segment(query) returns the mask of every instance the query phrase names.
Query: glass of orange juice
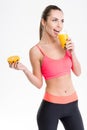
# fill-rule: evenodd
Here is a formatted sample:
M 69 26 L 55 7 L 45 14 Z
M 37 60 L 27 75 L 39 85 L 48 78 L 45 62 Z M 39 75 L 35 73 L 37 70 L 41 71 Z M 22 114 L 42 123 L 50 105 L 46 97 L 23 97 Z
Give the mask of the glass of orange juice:
M 64 32 L 62 32 L 58 34 L 58 38 L 63 49 L 64 48 L 65 50 L 66 46 L 66 41 L 68 38 L 68 34 Z

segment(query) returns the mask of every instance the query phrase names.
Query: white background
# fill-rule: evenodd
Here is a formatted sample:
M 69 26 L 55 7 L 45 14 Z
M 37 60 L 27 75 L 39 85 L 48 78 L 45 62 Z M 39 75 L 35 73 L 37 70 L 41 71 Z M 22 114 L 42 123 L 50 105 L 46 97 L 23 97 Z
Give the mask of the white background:
M 63 11 L 65 16 L 65 26 L 67 30 L 75 44 L 75 50 L 82 67 L 82 73 L 80 77 L 76 77 L 72 74 L 74 84 L 78 94 L 79 98 L 79 107 L 82 114 L 85 130 L 87 130 L 87 100 L 86 102 L 87 94 L 87 56 L 87 50 L 86 46 L 87 42 L 87 15 L 86 0 L 36 0 L 38 1 L 32 0 L 0 0 L 0 130 L 38 130 L 37 126 L 36 117 L 37 112 L 41 101 L 43 97 L 45 87 L 45 83 L 42 89 L 40 90 L 36 88 L 28 81 L 23 72 L 14 70 L 9 68 L 8 66 L 7 59 L 10 55 L 19 55 L 21 59 L 21 63 L 22 61 L 31 71 L 31 65 L 30 65 L 28 53 L 29 53 L 29 49 L 39 41 L 39 24 L 42 12 L 45 7 L 50 4 L 55 4 L 60 7 Z M 61 123 L 59 123 L 59 130 L 64 130 L 64 129 Z

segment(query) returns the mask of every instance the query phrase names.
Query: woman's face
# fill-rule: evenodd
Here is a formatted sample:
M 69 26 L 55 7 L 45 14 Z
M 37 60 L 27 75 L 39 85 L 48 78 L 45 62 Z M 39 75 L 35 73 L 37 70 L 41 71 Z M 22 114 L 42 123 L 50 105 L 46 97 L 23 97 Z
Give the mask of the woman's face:
M 47 34 L 53 37 L 57 37 L 58 33 L 62 30 L 63 26 L 64 18 L 63 12 L 58 10 L 51 10 L 50 14 L 47 19 L 47 21 L 44 21 L 44 30 L 47 32 L 45 33 L 49 33 Z

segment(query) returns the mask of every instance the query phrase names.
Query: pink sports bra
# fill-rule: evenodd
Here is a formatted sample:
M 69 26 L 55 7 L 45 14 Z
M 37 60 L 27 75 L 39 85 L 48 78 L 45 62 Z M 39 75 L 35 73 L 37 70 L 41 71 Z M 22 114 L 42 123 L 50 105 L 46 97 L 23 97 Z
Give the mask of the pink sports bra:
M 72 61 L 70 52 L 68 51 L 66 51 L 65 56 L 63 58 L 59 59 L 56 60 L 56 59 L 49 58 L 37 44 L 37 46 L 38 48 L 43 55 L 42 65 L 41 66 L 41 70 L 42 74 L 46 80 L 49 79 L 61 76 L 67 74 L 69 74 L 71 70 L 72 65 Z

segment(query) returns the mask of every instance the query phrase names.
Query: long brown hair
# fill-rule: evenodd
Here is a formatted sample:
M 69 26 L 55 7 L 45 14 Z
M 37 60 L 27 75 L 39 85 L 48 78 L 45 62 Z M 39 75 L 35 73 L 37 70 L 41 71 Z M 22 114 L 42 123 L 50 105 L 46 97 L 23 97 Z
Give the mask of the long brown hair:
M 46 7 L 43 12 L 42 15 L 41 19 L 45 19 L 43 20 L 47 21 L 47 19 L 52 9 L 53 10 L 57 10 L 62 11 L 58 6 L 52 5 L 50 5 Z M 39 38 L 41 39 L 43 30 L 43 26 L 40 20 L 39 34 Z

